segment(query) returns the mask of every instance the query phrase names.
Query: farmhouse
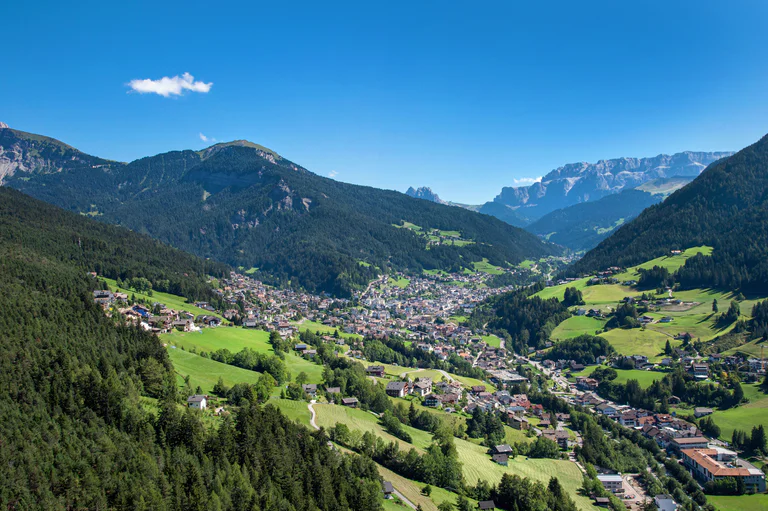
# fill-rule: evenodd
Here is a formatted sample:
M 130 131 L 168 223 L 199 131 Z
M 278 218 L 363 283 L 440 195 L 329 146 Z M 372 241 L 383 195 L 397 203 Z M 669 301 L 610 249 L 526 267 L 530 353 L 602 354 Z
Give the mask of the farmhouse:
M 357 408 L 359 403 L 358 399 L 354 397 L 349 397 L 345 398 L 342 398 L 342 404 L 343 406 L 347 406 L 353 408 Z
M 409 390 L 409 386 L 407 382 L 400 381 L 398 382 L 389 382 L 386 387 L 386 392 L 388 396 L 395 397 L 403 397 L 407 394 Z
M 368 376 L 381 377 L 383 377 L 385 373 L 385 369 L 384 366 L 378 365 L 373 365 L 366 368 L 366 372 Z

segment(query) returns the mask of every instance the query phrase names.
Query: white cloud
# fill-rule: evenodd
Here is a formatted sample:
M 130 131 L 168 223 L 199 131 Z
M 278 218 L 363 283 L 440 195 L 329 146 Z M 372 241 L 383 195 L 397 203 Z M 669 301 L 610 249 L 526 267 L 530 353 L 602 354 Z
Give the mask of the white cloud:
M 209 140 L 210 139 L 206 136 L 201 132 L 200 134 L 199 132 L 199 138 L 204 142 L 208 142 Z
M 541 182 L 543 176 L 539 176 L 535 178 L 531 177 L 525 177 L 517 179 L 518 178 L 513 178 L 513 183 L 516 185 L 530 185 L 534 183 Z
M 338 174 L 338 172 L 334 170 L 332 171 L 330 171 L 328 175 L 331 178 L 333 178 L 337 176 Z
M 154 93 L 166 97 L 173 95 L 182 95 L 184 90 L 203 93 L 209 92 L 213 84 L 212 82 L 207 83 L 200 81 L 195 81 L 193 76 L 185 72 L 182 76 L 166 77 L 157 80 L 145 79 L 135 79 L 130 81 L 128 85 L 132 90 L 141 94 L 150 93 Z

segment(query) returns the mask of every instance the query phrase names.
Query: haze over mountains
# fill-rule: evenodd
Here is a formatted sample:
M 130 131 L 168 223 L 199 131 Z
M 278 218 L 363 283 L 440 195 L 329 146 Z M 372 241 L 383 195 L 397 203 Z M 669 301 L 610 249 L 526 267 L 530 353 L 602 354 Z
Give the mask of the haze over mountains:
M 558 250 L 531 234 L 490 217 L 462 209 L 410 198 L 400 193 L 338 182 L 315 174 L 263 147 L 244 140 L 218 144 L 200 151 L 173 151 L 123 164 L 88 155 L 55 139 L 0 127 L 0 182 L 50 203 L 110 223 L 123 225 L 195 254 L 237 266 L 258 268 L 259 276 L 275 284 L 300 286 L 306 289 L 344 295 L 365 284 L 378 273 L 392 269 L 471 269 L 472 263 L 485 259 L 498 266 L 553 254 Z M 398 228 L 407 222 L 428 230 L 459 231 L 463 244 L 428 243 L 424 236 L 410 229 Z

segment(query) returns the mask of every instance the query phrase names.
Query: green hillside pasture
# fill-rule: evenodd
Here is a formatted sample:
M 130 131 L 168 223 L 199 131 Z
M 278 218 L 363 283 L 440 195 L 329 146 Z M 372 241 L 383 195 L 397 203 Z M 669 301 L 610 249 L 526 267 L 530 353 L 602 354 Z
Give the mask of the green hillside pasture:
M 404 369 L 405 373 L 403 373 L 406 377 L 411 379 L 415 381 L 416 379 L 421 378 L 431 378 L 433 382 L 438 382 L 445 378 L 443 374 L 436 370 L 428 369 L 418 369 L 414 370 L 410 369 Z
M 763 511 L 768 509 L 768 494 L 755 494 L 753 495 L 731 496 L 707 496 L 707 501 L 715 506 L 719 511 Z
M 178 346 L 183 346 L 186 350 L 193 346 L 199 351 L 214 352 L 220 349 L 227 349 L 233 353 L 239 352 L 246 347 L 262 353 L 272 352 L 268 332 L 261 330 L 236 327 L 219 327 L 215 328 L 206 328 L 196 332 L 185 332 L 173 331 L 169 333 L 160 335 L 161 341 Z
M 410 283 L 410 279 L 404 278 L 396 278 L 390 277 L 388 281 L 389 284 L 398 287 L 402 289 L 406 288 L 409 284 Z
M 655 266 L 664 267 L 668 269 L 670 273 L 674 273 L 678 269 L 685 264 L 687 259 L 699 253 L 710 257 L 714 248 L 706 246 L 701 246 L 697 247 L 692 247 L 685 250 L 679 255 L 662 256 L 633 267 L 628 268 L 622 273 L 615 276 L 621 281 L 636 279 L 640 276 L 637 272 L 638 269 L 650 269 Z
M 431 434 L 408 426 L 402 426 L 414 439 L 413 445 L 397 438 L 390 434 L 380 425 L 378 417 L 367 411 L 347 407 L 339 405 L 323 404 L 314 404 L 314 409 L 316 413 L 316 424 L 327 429 L 338 423 L 346 424 L 350 430 L 355 430 L 362 433 L 368 431 L 388 442 L 394 442 L 398 444 L 400 450 L 407 451 L 416 445 L 418 450 L 429 445 L 431 441 Z
M 624 384 L 630 379 L 637 380 L 642 388 L 648 388 L 654 381 L 661 380 L 665 375 L 665 373 L 655 371 L 633 370 L 616 369 L 618 375 L 614 382 Z M 598 366 L 590 366 L 579 372 L 572 373 L 573 377 L 580 376 L 590 376 L 592 373 Z
M 614 329 L 599 335 L 609 341 L 619 354 L 628 355 L 645 355 L 652 361 L 657 361 L 663 358 L 663 352 L 668 339 L 673 347 L 677 346 L 682 343 L 662 333 L 647 329 L 634 328 L 636 329 Z
M 446 501 L 455 504 L 457 498 L 456 494 L 442 488 L 436 487 L 432 487 L 432 491 L 429 497 L 422 494 L 421 491 L 426 485 L 426 484 L 405 478 L 378 464 L 377 465 L 379 472 L 383 479 L 392 483 L 395 488 L 409 500 L 417 505 L 421 505 L 424 511 L 437 511 L 437 506 Z M 477 507 L 477 501 L 468 498 L 470 504 L 473 509 Z M 401 508 L 398 509 L 408 510 L 411 508 Z
M 572 338 L 584 334 L 594 335 L 596 331 L 603 329 L 606 321 L 599 319 L 583 316 L 572 316 L 558 325 L 549 337 L 554 340 L 560 340 Z
M 585 303 L 584 308 L 600 308 L 605 305 L 616 305 L 623 297 L 638 294 L 636 291 L 626 286 L 610 284 L 604 285 L 587 285 L 589 278 L 584 278 L 569 283 L 545 288 L 534 295 L 546 299 L 555 297 L 559 300 L 563 299 L 566 288 L 571 287 L 581 290 Z
M 488 345 L 492 347 L 499 348 L 501 345 L 501 340 L 498 336 L 494 335 L 482 335 L 481 337 L 483 341 L 487 343 Z
M 142 299 L 151 304 L 157 302 L 163 303 L 166 307 L 179 311 L 185 311 L 197 315 L 212 315 L 224 319 L 221 315 L 194 306 L 194 304 L 187 303 L 186 298 L 179 296 L 161 292 L 153 291 L 153 295 L 151 296 L 124 288 L 118 287 L 116 281 L 111 279 L 99 277 L 107 283 L 111 291 L 126 293 L 129 297 L 134 294 L 137 299 Z
M 314 333 L 320 332 L 322 334 L 332 335 L 338 328 L 325 325 L 314 321 L 305 320 L 301 322 L 291 322 L 291 324 L 297 327 L 299 331 L 303 331 L 308 330 Z M 362 336 L 355 334 L 344 333 L 340 328 L 338 330 L 341 337 L 347 339 L 351 338 L 356 339 L 361 339 Z
M 194 347 L 198 352 L 205 351 L 209 353 L 222 349 L 228 349 L 231 353 L 236 353 L 247 347 L 255 351 L 265 353 L 273 353 L 272 346 L 268 343 L 269 335 L 266 331 L 233 327 L 219 327 L 217 328 L 207 328 L 197 332 L 180 332 L 176 331 L 159 336 L 162 341 L 171 345 L 182 346 L 188 350 Z M 301 372 L 306 372 L 310 383 L 320 383 L 322 379 L 322 366 L 305 359 L 293 352 L 286 354 L 285 361 L 287 368 L 294 379 Z
M 261 373 L 240 368 L 218 362 L 178 349 L 169 348 L 168 352 L 176 373 L 181 377 L 182 383 L 185 376 L 190 376 L 190 385 L 194 389 L 199 385 L 204 393 L 212 393 L 214 386 L 221 376 L 227 386 L 232 386 L 237 383 L 256 383 Z
M 267 403 L 275 406 L 281 410 L 289 419 L 296 421 L 306 426 L 310 426 L 310 422 L 311 414 L 308 408 L 308 403 L 304 401 L 297 401 L 272 397 Z
M 763 348 L 768 348 L 768 343 L 763 342 L 761 338 L 758 338 L 743 345 L 724 352 L 725 355 L 736 354 L 742 354 L 748 357 L 760 358 L 763 354 Z
M 484 258 L 482 261 L 478 262 L 476 261 L 472 263 L 475 271 L 494 275 L 499 275 L 503 273 L 503 270 L 499 269 L 497 266 L 490 264 L 488 260 Z
M 743 384 L 745 395 L 751 402 L 737 407 L 722 411 L 715 411 L 711 416 L 715 422 L 721 429 L 721 433 L 720 438 L 727 441 L 731 440 L 734 429 L 746 430 L 751 431 L 752 426 L 761 424 L 768 429 L 768 395 L 762 392 L 756 384 Z
M 455 438 L 455 442 L 459 458 L 463 465 L 463 473 L 469 484 L 474 485 L 482 478 L 493 484 L 497 484 L 505 472 L 539 480 L 546 485 L 552 476 L 558 477 L 566 492 L 573 497 L 580 509 L 593 509 L 590 500 L 585 497 L 578 496 L 577 492 L 582 483 L 582 474 L 576 465 L 568 461 L 544 459 L 529 459 L 519 456 L 509 462 L 509 467 L 504 467 L 492 462 L 486 452 L 488 448 Z M 318 426 L 327 428 L 339 422 L 346 424 L 351 430 L 370 431 L 388 441 L 396 441 L 402 450 L 409 450 L 412 445 L 402 441 L 385 432 L 374 415 L 364 411 L 333 405 L 315 405 Z M 426 448 L 431 442 L 431 434 L 409 427 L 403 426 L 413 437 L 413 444 L 418 449 Z

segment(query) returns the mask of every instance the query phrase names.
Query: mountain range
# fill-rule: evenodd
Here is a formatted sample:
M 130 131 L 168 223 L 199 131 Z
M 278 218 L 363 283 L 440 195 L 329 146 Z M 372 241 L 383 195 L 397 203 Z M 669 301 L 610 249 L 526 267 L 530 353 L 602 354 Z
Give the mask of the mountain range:
M 412 198 L 401 193 L 343 183 L 317 175 L 266 148 L 244 140 L 217 144 L 202 150 L 173 151 L 124 163 L 88 155 L 55 139 L 7 128 L 0 128 L 0 183 L 71 211 L 130 228 L 197 255 L 255 271 L 264 281 L 346 296 L 383 271 L 433 269 L 456 270 L 473 267 L 471 263 L 485 259 L 496 265 L 514 264 L 528 258 L 537 258 L 555 253 L 559 250 L 525 231 L 488 216 L 463 209 Z M 428 230 L 458 231 L 466 244 L 430 244 L 423 235 L 403 225 L 415 225 Z
M 711 287 L 739 290 L 744 293 L 763 292 L 768 288 L 768 135 L 754 144 L 709 166 L 704 172 L 690 183 L 674 192 L 665 201 L 647 208 L 632 221 L 622 226 L 568 269 L 570 275 L 586 274 L 613 266 L 629 266 L 668 254 L 672 251 L 699 246 L 713 247 L 712 256 L 699 255 L 689 258 L 678 272 L 677 279 L 683 287 Z
M 470 206 L 443 201 L 427 187 L 417 189 L 409 188 L 407 193 L 414 197 L 460 206 L 498 218 L 509 224 L 525 228 L 543 238 L 576 251 L 587 250 L 595 246 L 618 226 L 637 216 L 645 208 L 661 201 L 672 192 L 697 176 L 710 164 L 732 154 L 731 152 L 687 152 L 648 158 L 625 158 L 601 160 L 596 163 L 574 163 L 565 165 L 550 172 L 539 181 L 525 187 L 505 187 L 494 200 L 479 206 Z M 628 191 L 619 198 L 611 196 Z

